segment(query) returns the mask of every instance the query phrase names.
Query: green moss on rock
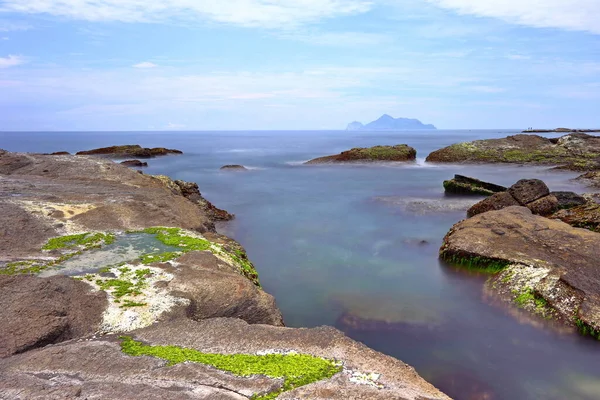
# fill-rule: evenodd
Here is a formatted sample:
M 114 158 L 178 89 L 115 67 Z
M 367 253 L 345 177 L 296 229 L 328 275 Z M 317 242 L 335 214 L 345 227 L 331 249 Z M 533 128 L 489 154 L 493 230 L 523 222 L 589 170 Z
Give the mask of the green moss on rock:
M 255 375 L 264 375 L 271 378 L 282 378 L 284 382 L 281 389 L 271 393 L 255 395 L 252 399 L 259 400 L 275 399 L 279 394 L 311 383 L 330 378 L 342 370 L 341 366 L 332 361 L 304 354 L 276 354 L 260 355 L 238 354 L 229 355 L 205 353 L 192 349 L 173 346 L 154 346 L 146 345 L 129 337 L 121 337 L 121 348 L 124 353 L 133 356 L 151 356 L 166 360 L 170 366 L 185 362 L 193 362 L 211 366 L 220 370 L 226 371 L 238 376 L 247 377 Z

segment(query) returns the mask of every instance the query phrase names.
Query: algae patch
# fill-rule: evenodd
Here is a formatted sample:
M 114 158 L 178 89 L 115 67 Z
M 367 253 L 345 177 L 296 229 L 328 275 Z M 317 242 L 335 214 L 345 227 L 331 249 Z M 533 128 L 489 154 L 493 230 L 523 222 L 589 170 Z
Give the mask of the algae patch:
M 167 361 L 169 366 L 185 362 L 193 362 L 208 365 L 221 370 L 226 371 L 238 376 L 247 377 L 255 375 L 264 375 L 271 378 L 280 378 L 284 380 L 282 388 L 274 392 L 252 396 L 254 400 L 264 400 L 273 399 L 284 392 L 322 380 L 327 379 L 342 371 L 342 367 L 333 361 L 304 354 L 293 353 L 287 354 L 266 354 L 262 355 L 236 354 L 231 355 L 204 353 L 197 350 L 173 346 L 156 346 L 146 345 L 129 337 L 121 337 L 121 348 L 124 353 L 133 356 L 150 356 L 160 358 Z

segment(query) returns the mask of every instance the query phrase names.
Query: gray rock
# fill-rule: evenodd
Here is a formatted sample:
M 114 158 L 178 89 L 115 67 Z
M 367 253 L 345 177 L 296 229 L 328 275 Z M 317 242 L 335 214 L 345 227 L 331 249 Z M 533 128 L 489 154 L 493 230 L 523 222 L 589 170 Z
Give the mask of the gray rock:
M 102 320 L 102 314 L 107 304 L 106 294 L 102 292 L 92 292 L 90 287 L 85 283 L 63 276 L 58 276 L 50 278 L 39 278 L 27 275 L 8 276 L 0 275 L 0 321 L 0 357 L 4 357 L 46 345 L 84 336 L 96 332 Z
M 526 205 L 550 194 L 550 191 L 546 184 L 542 181 L 537 179 L 522 179 L 509 188 L 509 192 L 513 197 L 516 200 L 522 205 Z
M 561 209 L 566 209 L 582 205 L 583 205 L 588 201 L 584 197 L 572 192 L 559 191 L 557 192 L 551 192 L 551 195 L 553 195 L 557 198 L 558 202 L 558 207 Z
M 443 186 L 444 186 L 446 194 L 470 195 L 489 196 L 495 193 L 503 192 L 507 190 L 507 188 L 502 186 L 486 182 L 473 178 L 460 175 L 456 175 L 453 179 L 444 182 Z

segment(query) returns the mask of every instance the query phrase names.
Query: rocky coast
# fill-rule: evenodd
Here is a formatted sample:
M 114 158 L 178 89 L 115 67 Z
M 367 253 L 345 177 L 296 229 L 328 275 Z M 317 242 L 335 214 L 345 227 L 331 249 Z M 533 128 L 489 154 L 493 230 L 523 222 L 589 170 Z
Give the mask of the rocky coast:
M 333 328 L 296 329 L 284 327 L 283 319 L 273 297 L 261 288 L 259 276 L 241 245 L 215 231 L 215 221 L 233 218 L 206 200 L 195 183 L 172 180 L 168 177 L 146 175 L 101 157 L 0 152 L 0 297 L 2 301 L 0 335 L 0 391 L 5 399 L 69 399 L 73 398 L 134 399 L 300 399 L 449 399 L 422 378 L 411 367 L 394 358 L 380 354 L 348 338 Z M 126 156 L 145 157 L 140 152 Z
M 320 164 L 343 163 L 387 162 L 399 162 L 414 161 L 416 158 L 416 149 L 404 144 L 392 146 L 376 146 L 368 148 L 354 148 L 335 155 L 326 156 L 313 159 L 304 164 Z

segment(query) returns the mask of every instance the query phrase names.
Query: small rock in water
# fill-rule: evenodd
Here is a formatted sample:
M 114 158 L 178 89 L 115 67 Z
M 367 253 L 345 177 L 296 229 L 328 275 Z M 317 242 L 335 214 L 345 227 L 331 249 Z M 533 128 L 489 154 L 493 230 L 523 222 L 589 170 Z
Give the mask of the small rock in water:
M 242 171 L 246 171 L 249 170 L 245 167 L 241 165 L 225 165 L 220 168 L 222 170 Z
M 147 162 L 143 162 L 139 160 L 128 160 L 121 162 L 121 164 L 130 167 L 147 167 L 148 165 L 148 163 Z
M 444 182 L 443 184 L 446 194 L 469 195 L 489 196 L 499 192 L 503 192 L 507 190 L 507 188 L 499 185 L 460 175 L 456 175 L 453 179 Z

